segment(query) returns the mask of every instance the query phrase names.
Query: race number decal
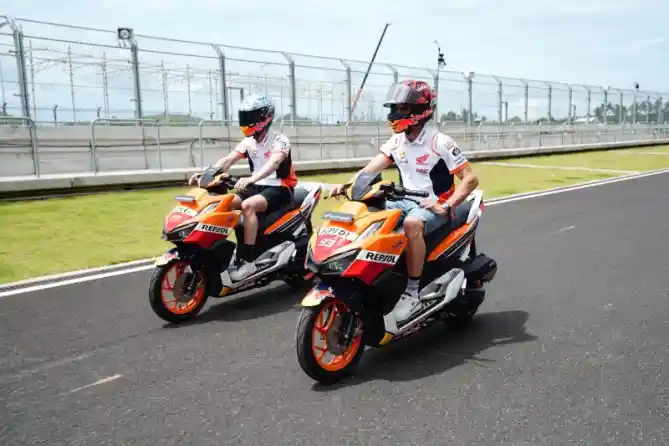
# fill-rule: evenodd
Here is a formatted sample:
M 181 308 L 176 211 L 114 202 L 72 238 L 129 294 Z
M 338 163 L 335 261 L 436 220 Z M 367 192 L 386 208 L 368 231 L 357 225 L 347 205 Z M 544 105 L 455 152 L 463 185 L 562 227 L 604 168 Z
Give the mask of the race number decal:
M 326 239 L 320 239 L 317 245 L 318 246 L 320 247 L 331 248 L 335 245 L 337 239 L 333 238 L 328 238 Z

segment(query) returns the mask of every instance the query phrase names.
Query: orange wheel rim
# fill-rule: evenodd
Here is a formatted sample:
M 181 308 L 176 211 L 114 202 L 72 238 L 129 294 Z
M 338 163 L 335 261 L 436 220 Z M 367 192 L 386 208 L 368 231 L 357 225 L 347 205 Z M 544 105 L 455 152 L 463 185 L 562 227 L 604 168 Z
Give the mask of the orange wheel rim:
M 341 301 L 332 301 L 322 307 L 314 323 L 312 338 L 312 349 L 315 359 L 319 366 L 328 371 L 335 372 L 341 370 L 350 364 L 361 346 L 362 333 L 357 335 L 343 353 L 336 354 L 330 351 L 328 347 L 326 338 L 328 331 L 332 326 L 337 315 L 346 311 L 348 311 L 348 307 Z
M 161 299 L 165 307 L 171 312 L 175 314 L 185 314 L 191 311 L 200 304 L 205 294 L 204 280 L 200 274 L 200 280 L 193 296 L 186 302 L 180 302 L 175 295 L 175 285 L 184 274 L 187 266 L 186 262 L 180 262 L 176 262 L 168 269 L 163 277 L 161 284 Z

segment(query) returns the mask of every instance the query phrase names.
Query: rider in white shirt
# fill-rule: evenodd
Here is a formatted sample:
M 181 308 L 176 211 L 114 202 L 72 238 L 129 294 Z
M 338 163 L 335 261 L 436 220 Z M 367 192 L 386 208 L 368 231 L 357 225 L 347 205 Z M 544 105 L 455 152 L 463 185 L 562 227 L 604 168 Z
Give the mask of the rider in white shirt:
M 401 183 L 406 189 L 426 190 L 430 195 L 419 204 L 412 200 L 388 201 L 387 209 L 401 209 L 404 230 L 408 240 L 407 253 L 408 285 L 393 311 L 397 322 L 403 322 L 421 309 L 418 294 L 419 284 L 426 255 L 424 236 L 448 223 L 454 215 L 454 210 L 478 185 L 478 179 L 468 161 L 452 138 L 440 132 L 436 126 L 429 122 L 433 117 L 437 94 L 425 81 L 407 80 L 393 85 L 389 90 L 384 106 L 389 108 L 388 121 L 395 134 L 381 147 L 379 154 L 368 163 L 360 172 L 380 172 L 394 163 L 399 170 Z M 345 187 L 339 184 L 332 191 L 333 196 L 341 194 Z M 461 181 L 456 187 L 454 178 L 456 174 Z
M 238 244 L 237 260 L 241 263 L 230 271 L 230 278 L 237 281 L 249 276 L 257 271 L 255 261 L 257 254 L 254 249 L 258 227 L 257 212 L 272 212 L 291 203 L 297 180 L 292 163 L 290 144 L 289 139 L 282 133 L 270 131 L 274 116 L 275 107 L 268 98 L 258 95 L 251 95 L 246 98 L 239 107 L 239 120 L 240 128 L 245 137 L 229 155 L 220 159 L 215 165 L 223 167 L 223 171 L 227 172 L 231 166 L 243 158 L 247 158 L 252 176 L 239 179 L 235 187 L 237 193 L 231 204 L 231 209 L 242 209 L 244 221 L 244 242 Z M 201 174 L 195 174 L 190 180 L 191 185 L 195 183 Z

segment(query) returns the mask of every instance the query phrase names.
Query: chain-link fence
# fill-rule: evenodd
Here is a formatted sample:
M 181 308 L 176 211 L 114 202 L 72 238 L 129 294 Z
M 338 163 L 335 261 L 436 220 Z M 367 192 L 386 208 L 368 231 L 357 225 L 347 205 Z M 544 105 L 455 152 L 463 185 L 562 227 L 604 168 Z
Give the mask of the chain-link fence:
M 382 104 L 387 87 L 395 80 L 409 77 L 426 80 L 438 88 L 439 121 L 476 125 L 482 121 L 489 124 L 532 123 L 664 123 L 669 113 L 669 105 L 659 93 L 511 78 L 491 75 L 440 70 L 438 80 L 434 69 L 376 62 L 372 68 L 363 93 L 353 110 L 353 104 L 368 62 L 172 39 L 140 34 L 138 30 L 119 39 L 118 30 L 106 30 L 4 17 L 0 19 L 0 104 L 4 115 L 29 118 L 38 124 L 72 125 L 98 118 L 150 119 L 196 123 L 203 119 L 228 121 L 235 118 L 240 100 L 250 93 L 263 92 L 274 100 L 280 118 L 290 122 L 316 121 L 325 125 L 335 125 L 350 121 L 380 121 L 386 116 Z

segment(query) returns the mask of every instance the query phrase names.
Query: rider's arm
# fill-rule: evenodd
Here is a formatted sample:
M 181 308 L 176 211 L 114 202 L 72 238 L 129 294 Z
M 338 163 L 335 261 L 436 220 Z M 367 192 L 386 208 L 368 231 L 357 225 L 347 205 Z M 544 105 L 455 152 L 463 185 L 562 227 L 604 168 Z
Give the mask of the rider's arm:
M 453 209 L 465 200 L 469 194 L 479 185 L 479 179 L 468 161 L 454 140 L 446 135 L 439 135 L 437 142 L 437 149 L 438 153 L 444 160 L 450 172 L 458 177 L 461 181 L 457 184 L 453 194 L 446 200 L 445 204 L 448 204 Z
M 393 164 L 392 149 L 397 146 L 397 136 L 392 136 L 387 142 L 382 145 L 377 155 L 364 167 L 353 175 L 347 184 L 353 184 L 358 175 L 362 173 L 370 173 L 381 172 Z
M 223 171 L 227 172 L 233 164 L 246 157 L 246 147 L 241 142 L 237 147 L 226 156 L 218 160 L 213 166 L 222 167 Z
M 269 159 L 261 169 L 251 175 L 250 180 L 252 182 L 257 182 L 267 177 L 277 170 L 282 162 L 286 159 L 290 152 L 290 144 L 288 138 L 284 135 L 276 135 L 271 151 L 271 155 Z
M 352 176 L 348 183 L 353 184 L 355 180 L 360 173 L 369 173 L 380 172 L 389 167 L 392 163 L 391 159 L 386 155 L 382 153 L 379 153 L 364 167 Z

